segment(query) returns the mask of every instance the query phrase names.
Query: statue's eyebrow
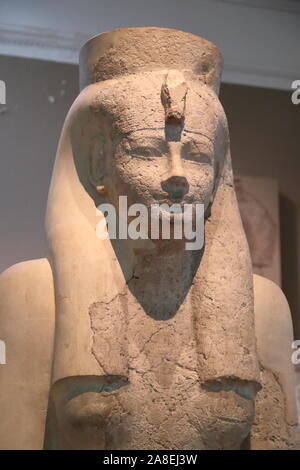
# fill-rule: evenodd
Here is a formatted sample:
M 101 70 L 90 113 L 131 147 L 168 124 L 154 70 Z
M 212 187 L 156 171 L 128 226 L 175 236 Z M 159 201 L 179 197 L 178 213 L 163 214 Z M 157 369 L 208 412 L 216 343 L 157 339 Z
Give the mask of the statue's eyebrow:
M 127 138 L 128 138 L 133 134 L 141 132 L 150 131 L 165 131 L 165 127 L 157 127 L 149 128 L 151 127 L 147 128 L 142 128 L 131 130 L 127 132 L 122 135 L 122 139 Z M 208 140 L 213 146 L 214 144 L 213 139 L 207 135 L 201 132 L 184 128 L 182 132 L 182 134 L 186 134 L 184 133 L 201 136 Z M 166 142 L 166 140 L 164 137 L 163 139 L 159 136 L 147 136 L 147 138 L 151 137 L 153 139 Z
M 129 136 L 134 133 L 138 132 L 147 131 L 164 131 L 165 129 L 165 127 L 154 127 L 152 128 L 141 128 L 129 131 L 123 135 L 125 136 Z M 202 136 L 209 140 L 212 144 L 213 142 L 213 140 L 207 135 L 201 132 L 193 130 L 188 130 L 190 129 L 183 128 L 183 133 L 193 134 Z
M 183 131 L 183 133 L 186 132 L 189 134 L 193 134 L 200 135 L 203 137 L 204 137 L 212 142 L 212 138 L 205 134 L 203 134 L 203 132 L 194 131 L 187 129 L 184 128 Z
M 210 141 L 212 144 L 213 142 L 212 138 L 205 134 L 197 131 L 185 129 L 184 127 L 183 131 L 183 135 L 185 133 L 199 135 L 204 137 Z
M 164 130 L 164 127 L 155 127 L 151 128 L 141 128 L 129 131 L 123 135 L 127 136 L 133 133 L 145 131 L 157 131 Z

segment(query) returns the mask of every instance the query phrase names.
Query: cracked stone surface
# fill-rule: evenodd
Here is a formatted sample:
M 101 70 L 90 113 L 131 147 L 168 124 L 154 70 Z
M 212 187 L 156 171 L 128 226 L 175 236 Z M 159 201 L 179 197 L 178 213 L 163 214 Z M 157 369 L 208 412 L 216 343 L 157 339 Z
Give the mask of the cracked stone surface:
M 253 425 L 251 435 L 251 447 L 258 450 L 274 450 L 299 449 L 299 431 L 297 423 L 291 423 L 286 419 L 285 402 L 284 398 L 285 394 L 279 379 L 276 374 L 262 368 L 261 370 L 262 384 L 262 389 L 258 394 L 256 402 L 256 418 Z M 265 436 L 262 441 L 261 436 Z
M 200 388 L 202 376 L 199 364 L 194 328 L 192 305 L 188 295 L 174 317 L 167 320 L 155 320 L 144 312 L 138 304 L 128 288 L 108 304 L 99 302 L 92 305 L 89 311 L 93 336 L 92 350 L 104 374 L 128 376 L 128 384 L 118 391 L 118 406 L 113 407 L 106 425 L 110 436 L 114 435 L 113 424 L 118 416 L 121 421 L 121 427 L 126 430 L 121 443 L 119 435 L 110 441 L 113 448 L 160 449 L 173 449 L 238 448 L 241 441 L 241 435 L 246 437 L 249 426 L 249 414 L 252 418 L 254 411 L 253 402 L 235 393 L 233 385 L 229 383 L 226 391 Z M 120 416 L 120 404 L 123 411 Z

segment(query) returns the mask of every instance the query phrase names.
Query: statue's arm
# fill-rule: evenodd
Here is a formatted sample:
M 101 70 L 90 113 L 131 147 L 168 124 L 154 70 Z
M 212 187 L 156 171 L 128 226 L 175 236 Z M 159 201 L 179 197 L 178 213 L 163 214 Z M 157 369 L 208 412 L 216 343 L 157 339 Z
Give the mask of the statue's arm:
M 297 410 L 295 388 L 295 376 L 294 367 L 291 360 L 292 353 L 293 329 L 289 305 L 281 289 L 271 281 L 260 276 L 254 275 L 255 323 L 258 356 L 261 372 L 262 390 L 258 393 L 256 401 L 256 416 L 251 435 L 251 449 L 280 449 L 297 448 L 299 444 L 299 429 L 297 423 Z
M 6 344 L 6 364 L 0 365 L 0 414 L 1 418 L 0 435 L 0 449 L 43 449 L 44 430 L 47 407 L 52 358 L 52 348 L 54 324 L 54 304 L 53 285 L 51 269 L 47 260 L 41 259 L 17 264 L 4 271 L 0 276 L 0 339 Z

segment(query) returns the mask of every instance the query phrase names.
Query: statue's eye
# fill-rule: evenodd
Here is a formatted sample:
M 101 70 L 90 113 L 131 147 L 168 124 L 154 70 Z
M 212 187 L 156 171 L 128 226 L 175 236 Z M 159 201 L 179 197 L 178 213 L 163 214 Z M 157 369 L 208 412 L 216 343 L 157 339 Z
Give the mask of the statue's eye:
M 209 149 L 201 146 L 195 143 L 189 143 L 184 146 L 183 151 L 183 157 L 185 160 L 189 160 L 194 162 L 207 164 L 212 166 L 212 162 L 211 153 Z
M 211 160 L 209 156 L 201 152 L 189 152 L 186 157 L 187 160 L 190 160 L 195 162 L 208 164 L 211 165 Z
M 131 152 L 131 156 L 137 158 L 154 158 L 159 157 L 161 156 L 161 152 L 157 149 L 155 147 L 147 146 L 139 146 L 141 147 L 132 148 Z

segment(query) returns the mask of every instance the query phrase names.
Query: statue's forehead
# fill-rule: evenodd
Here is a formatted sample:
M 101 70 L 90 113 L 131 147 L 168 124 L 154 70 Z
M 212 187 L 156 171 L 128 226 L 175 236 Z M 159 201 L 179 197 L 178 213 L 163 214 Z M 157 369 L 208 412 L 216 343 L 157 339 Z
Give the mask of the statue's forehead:
M 163 154 L 170 151 L 169 141 L 165 135 L 165 128 L 149 129 L 142 129 L 133 131 L 121 137 L 121 141 L 119 136 L 117 137 L 115 142 L 119 151 L 123 152 L 124 151 L 130 153 L 139 149 L 140 152 L 142 148 L 154 148 Z M 179 145 L 176 147 L 178 152 L 186 151 L 186 149 L 192 150 L 196 149 L 207 154 L 213 155 L 214 149 L 214 140 L 209 135 L 191 131 L 191 132 L 183 130 L 181 134 Z
M 162 87 L 166 78 L 168 71 L 160 71 L 153 73 L 148 73 L 132 75 L 123 79 L 113 80 L 103 89 L 101 89 L 97 95 L 96 101 L 109 117 L 114 131 L 121 134 L 125 134 L 145 129 L 163 129 L 165 124 L 165 109 L 162 102 Z M 185 98 L 184 126 L 187 131 L 192 131 L 202 133 L 205 131 L 211 133 L 216 128 L 220 107 L 217 97 L 211 89 L 198 80 L 186 80 L 187 91 Z

